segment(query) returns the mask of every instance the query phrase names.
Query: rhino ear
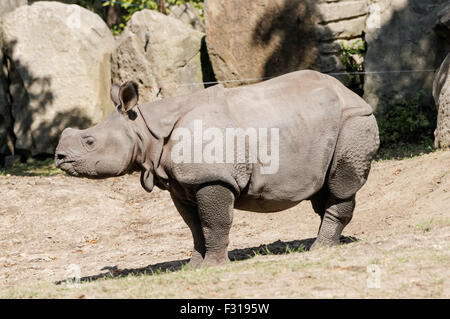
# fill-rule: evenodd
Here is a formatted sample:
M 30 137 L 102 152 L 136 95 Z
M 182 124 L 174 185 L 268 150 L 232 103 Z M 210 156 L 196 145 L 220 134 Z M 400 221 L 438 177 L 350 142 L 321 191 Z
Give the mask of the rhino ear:
M 119 95 L 120 85 L 118 84 L 112 84 L 111 91 L 110 90 L 111 99 L 116 107 L 118 105 L 122 104 L 120 102 Z
M 119 91 L 119 96 L 120 104 L 122 108 L 123 112 L 127 112 L 132 108 L 138 103 L 139 94 L 138 93 L 138 86 L 135 82 L 131 81 L 128 81 L 121 85 Z

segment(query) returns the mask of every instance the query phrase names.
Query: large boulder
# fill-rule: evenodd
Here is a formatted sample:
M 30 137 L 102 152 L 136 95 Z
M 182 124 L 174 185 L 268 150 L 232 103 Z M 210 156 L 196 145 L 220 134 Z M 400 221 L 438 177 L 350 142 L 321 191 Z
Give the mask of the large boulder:
M 143 101 L 151 101 L 160 98 L 189 93 L 204 87 L 201 60 L 201 52 L 203 33 L 193 29 L 181 21 L 150 10 L 143 10 L 134 14 L 117 40 L 117 47 L 112 58 L 112 70 L 113 82 L 122 83 L 129 80 L 137 81 L 140 86 L 140 94 Z
M 18 7 L 21 6 L 26 5 L 28 4 L 28 0 L 1 0 L 0 3 L 0 17 L 7 13 L 12 11 Z
M 170 12 L 169 16 L 180 20 L 189 25 L 196 30 L 205 33 L 205 25 L 197 11 L 191 3 L 184 3 L 186 4 L 175 5 L 170 7 Z
M 450 4 L 446 5 L 441 11 L 438 12 L 438 18 L 436 23 L 434 27 L 435 32 L 441 37 L 448 42 L 450 42 Z
M 114 46 L 114 40 L 109 29 L 100 17 L 89 11 L 76 5 L 68 5 L 57 2 L 41 1 L 29 6 L 23 6 L 3 17 L 2 26 L 5 53 L 9 62 L 9 93 L 11 97 L 11 109 L 14 122 L 15 145 L 16 149 L 28 151 L 32 155 L 53 153 L 60 133 L 66 126 L 84 127 L 96 122 L 111 111 L 113 107 L 109 97 L 110 84 L 110 61 Z
M 362 39 L 367 12 L 367 4 L 365 0 L 346 1 L 314 0 L 256 0 L 252 1 L 232 0 L 205 0 L 206 39 L 208 50 L 216 77 L 226 85 L 231 86 L 261 80 L 301 69 L 315 69 L 327 73 L 343 71 L 347 67 L 342 63 L 340 42 L 349 39 Z
M 438 108 L 437 127 L 435 131 L 435 148 L 445 148 L 450 147 L 450 54 L 448 54 L 435 76 L 433 87 L 433 96 L 435 100 L 436 104 Z
M 445 56 L 445 52 L 442 45 L 442 40 L 438 38 L 433 29 L 438 12 L 449 0 L 371 0 L 372 12 L 368 19 L 378 20 L 379 25 L 366 29 L 367 52 L 364 63 L 365 71 L 369 73 L 365 74 L 364 97 L 369 104 L 381 112 L 392 105 L 393 101 L 401 100 L 408 102 L 414 99 L 419 91 L 422 95 L 422 103 L 430 108 L 433 107 L 432 90 L 434 70 L 438 67 Z
M 11 115 L 10 103 L 8 95 L 8 77 L 7 70 L 3 64 L 3 38 L 1 28 L 0 29 L 0 156 L 14 152 Z M 18 7 L 27 4 L 27 0 L 2 0 L 0 3 L 0 22 L 2 17 L 2 16 L 12 11 Z

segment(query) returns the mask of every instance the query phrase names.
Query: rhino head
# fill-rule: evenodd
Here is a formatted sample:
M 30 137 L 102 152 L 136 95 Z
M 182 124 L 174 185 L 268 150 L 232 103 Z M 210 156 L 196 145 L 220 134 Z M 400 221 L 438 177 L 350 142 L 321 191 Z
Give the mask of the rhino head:
M 116 106 L 115 110 L 107 117 L 96 125 L 83 130 L 67 128 L 62 132 L 55 154 L 55 166 L 73 176 L 95 178 L 104 178 L 118 176 L 132 172 L 138 169 L 142 170 L 141 181 L 142 185 L 147 191 L 151 191 L 153 187 L 153 164 L 150 144 L 157 146 L 158 142 L 151 134 L 138 108 L 138 89 L 136 83 L 131 81 L 120 85 L 113 85 L 111 91 L 111 98 Z

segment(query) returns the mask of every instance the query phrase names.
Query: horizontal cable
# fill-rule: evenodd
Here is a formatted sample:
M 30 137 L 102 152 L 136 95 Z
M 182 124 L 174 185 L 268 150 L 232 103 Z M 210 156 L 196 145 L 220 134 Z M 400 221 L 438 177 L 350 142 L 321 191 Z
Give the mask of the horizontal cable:
M 431 72 L 435 72 L 437 69 L 423 69 L 419 70 L 396 70 L 374 71 L 368 71 L 346 72 L 339 72 L 323 73 L 329 75 L 353 75 L 374 74 L 378 74 L 401 73 L 410 73 Z M 231 83 L 248 82 L 261 81 L 271 79 L 276 77 L 264 77 L 260 78 L 255 78 L 243 79 L 229 80 L 217 81 L 205 82 L 201 82 L 185 83 L 179 84 L 176 86 L 182 86 L 207 85 L 223 83 Z M 171 82 L 161 82 L 164 83 L 173 83 Z
M 273 77 L 250 78 L 239 79 L 218 81 L 198 82 L 184 83 L 179 84 L 175 82 L 170 81 L 156 81 L 160 84 L 164 84 L 168 85 L 173 84 L 179 86 L 209 85 L 223 83 L 230 83 L 251 82 L 262 81 L 272 79 L 278 76 L 271 76 Z M 404 73 L 415 73 L 432 72 L 436 72 L 436 69 L 422 69 L 420 70 L 395 70 L 373 71 L 367 71 L 345 72 L 339 72 L 323 73 L 329 75 L 346 75 L 381 74 Z M 46 85 L 50 85 L 50 81 L 53 79 L 76 78 L 81 77 L 89 77 L 89 74 L 82 74 L 62 76 L 53 76 L 48 74 L 39 78 L 31 79 L 29 83 L 37 82 L 41 82 Z

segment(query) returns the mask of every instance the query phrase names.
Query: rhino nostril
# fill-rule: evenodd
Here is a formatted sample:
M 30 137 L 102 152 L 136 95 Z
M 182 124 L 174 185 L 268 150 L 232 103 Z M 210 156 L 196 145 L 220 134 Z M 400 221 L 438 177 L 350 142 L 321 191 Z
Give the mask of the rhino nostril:
M 66 157 L 66 155 L 61 153 L 58 153 L 56 157 L 57 157 L 57 160 L 61 161 L 65 159 Z

